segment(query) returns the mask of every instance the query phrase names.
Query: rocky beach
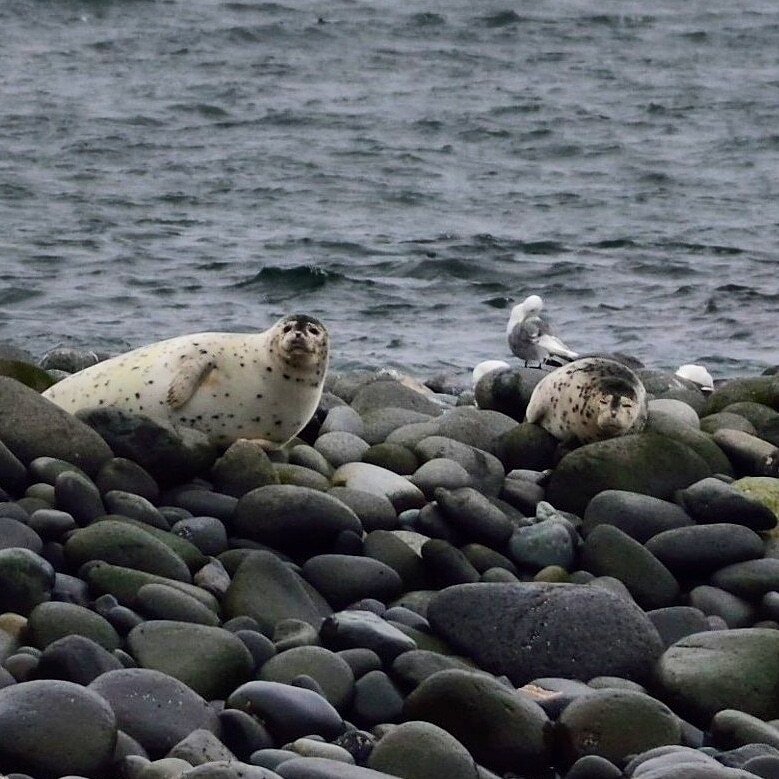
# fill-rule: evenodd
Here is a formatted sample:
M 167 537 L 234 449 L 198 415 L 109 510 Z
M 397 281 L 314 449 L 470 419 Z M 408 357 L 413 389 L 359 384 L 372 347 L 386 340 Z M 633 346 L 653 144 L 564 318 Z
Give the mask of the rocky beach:
M 36 365 L 13 354 L 3 361 L 0 381 L 0 771 L 10 779 L 576 779 L 777 779 L 779 769 L 779 375 L 771 372 L 720 381 L 710 394 L 668 371 L 635 368 L 649 396 L 649 419 L 642 432 L 569 448 L 523 417 L 541 369 L 515 367 L 486 374 L 475 386 L 446 377 L 407 377 L 392 371 L 330 372 L 318 410 L 297 439 L 270 455 L 248 440 L 218 451 L 203 434 L 104 406 L 70 415 L 39 394 L 53 380 L 99 359 L 93 354 L 60 349 Z

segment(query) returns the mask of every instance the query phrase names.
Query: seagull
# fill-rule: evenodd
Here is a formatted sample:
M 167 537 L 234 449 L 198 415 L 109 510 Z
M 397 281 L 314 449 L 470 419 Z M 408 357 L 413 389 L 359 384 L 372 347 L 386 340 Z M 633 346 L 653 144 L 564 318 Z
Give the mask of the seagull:
M 694 364 L 684 364 L 679 367 L 675 373 L 676 376 L 690 381 L 697 385 L 704 394 L 710 394 L 714 389 L 713 378 L 706 368 L 700 365 Z
M 510 369 L 511 366 L 506 362 L 502 360 L 487 360 L 479 363 L 473 368 L 472 375 L 472 382 L 474 387 L 484 375 L 493 371 Z
M 567 361 L 576 359 L 579 355 L 570 349 L 558 338 L 552 334 L 547 320 L 540 315 L 544 301 L 537 295 L 530 295 L 523 301 L 513 307 L 506 329 L 509 346 L 513 354 L 524 361 L 526 366 L 530 362 L 538 362 L 540 366 L 550 356 L 560 357 Z

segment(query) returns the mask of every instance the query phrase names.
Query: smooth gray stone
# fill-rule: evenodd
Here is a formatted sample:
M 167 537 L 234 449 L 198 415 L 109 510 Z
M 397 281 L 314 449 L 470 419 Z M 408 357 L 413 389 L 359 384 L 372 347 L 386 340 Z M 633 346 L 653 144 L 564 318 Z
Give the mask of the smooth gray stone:
M 400 630 L 373 613 L 366 611 L 342 611 L 328 617 L 321 626 L 320 635 L 324 644 L 335 650 L 347 649 L 360 647 L 372 650 L 385 662 L 390 662 L 403 652 L 418 648 L 416 642 Z
M 406 699 L 404 706 L 404 719 L 428 721 L 444 729 L 460 742 L 479 763 L 492 770 L 501 772 L 508 771 L 519 765 L 529 768 L 543 766 L 549 758 L 546 734 L 551 724 L 542 708 L 529 697 L 483 674 L 457 670 L 440 671 L 420 684 Z
M 235 756 L 212 732 L 204 729 L 193 731 L 170 750 L 167 757 L 185 760 L 192 766 L 223 760 L 235 760 Z
M 479 582 L 479 574 L 466 557 L 457 547 L 442 539 L 429 539 L 422 547 L 422 557 L 428 571 L 433 580 L 441 587 L 458 584 Z
M 87 689 L 94 691 L 107 700 L 116 715 L 118 727 L 140 743 L 152 758 L 161 757 L 168 753 L 172 747 L 196 729 L 206 729 L 217 735 L 219 731 L 219 721 L 216 713 L 203 698 L 177 679 L 155 670 L 135 668 L 107 672 L 95 679 Z
M 225 523 L 227 527 L 231 527 L 232 519 L 238 504 L 238 498 L 226 494 L 205 489 L 190 489 L 176 493 L 175 500 L 176 506 L 189 512 L 190 516 L 208 516 L 215 517 Z
M 386 773 L 355 765 L 349 765 L 342 762 L 325 758 L 299 758 L 294 760 L 285 761 L 279 765 L 276 771 L 282 779 L 398 779 Z
M 222 699 L 238 686 L 250 678 L 254 669 L 253 657 L 243 642 L 234 634 L 217 627 L 169 620 L 152 620 L 141 624 L 132 629 L 127 637 L 127 647 L 140 666 L 159 671 L 179 680 L 207 700 Z
M 618 764 L 622 763 L 630 756 L 660 746 L 678 744 L 682 736 L 681 728 L 677 717 L 666 705 L 644 693 L 625 690 L 599 690 L 591 694 L 576 698 L 563 710 L 557 722 L 562 748 L 571 762 L 589 754 L 596 754 Z
M 113 452 L 102 438 L 85 424 L 38 393 L 15 380 L 4 376 L 0 376 L 0 406 L 3 410 L 0 420 L 0 441 L 25 465 L 42 456 L 65 460 L 91 475 L 95 474 L 105 462 L 113 456 Z
M 100 775 L 109 768 L 113 755 L 117 732 L 117 721 L 108 702 L 91 690 L 71 682 L 59 680 L 41 680 L 21 683 L 0 689 L 0 759 L 17 767 L 26 767 L 37 775 L 58 776 L 73 774 L 90 776 Z
M 656 534 L 668 530 L 693 525 L 694 521 L 681 507 L 674 503 L 647 495 L 621 490 L 605 490 L 591 499 L 584 514 L 582 529 L 585 536 L 600 524 L 610 524 L 618 528 L 639 542 L 643 543 Z
M 443 411 L 441 407 L 424 395 L 392 379 L 387 380 L 383 379 L 368 384 L 359 389 L 350 403 L 351 407 L 363 417 L 366 412 L 378 409 L 393 408 L 405 409 L 432 416 L 439 416 Z
M 29 518 L 29 527 L 36 532 L 43 541 L 58 540 L 63 537 L 65 533 L 76 528 L 77 526 L 73 517 L 69 513 L 55 509 L 37 509 Z
M 516 427 L 516 420 L 505 414 L 494 410 L 478 408 L 473 406 L 464 406 L 445 411 L 438 421 L 438 434 L 483 450 L 498 456 L 498 443 L 501 437 Z
M 435 458 L 426 462 L 416 469 L 413 474 L 409 477 L 409 481 L 420 489 L 428 500 L 432 500 L 439 489 L 455 490 L 461 488 L 469 487 L 471 483 L 471 478 L 467 471 L 458 463 L 446 458 Z
M 100 516 L 105 514 L 106 510 L 101 496 L 97 487 L 91 479 L 75 471 L 65 471 L 56 478 L 54 486 L 55 490 L 56 508 L 70 513 L 78 524 L 83 526 Z
M 336 406 L 329 410 L 320 428 L 320 435 L 332 432 L 347 432 L 362 437 L 364 430 L 364 424 L 359 413 L 349 406 Z
M 170 528 L 171 533 L 185 539 L 196 546 L 204 555 L 216 556 L 227 550 L 229 547 L 226 529 L 224 523 L 216 517 L 200 516 L 181 519 Z
M 713 523 L 728 523 L 744 525 L 756 531 L 770 530 L 777 524 L 777 517 L 768 507 L 719 479 L 711 477 L 699 481 L 679 492 L 678 499 L 690 515 L 700 524 Z
M 419 721 L 402 723 L 382 737 L 372 751 L 368 760 L 368 767 L 411 779 L 439 779 L 443 777 L 450 779 L 478 779 L 478 772 L 472 756 L 462 744 L 445 730 L 431 723 Z
M 318 437 L 314 444 L 314 449 L 325 457 L 334 469 L 346 463 L 360 461 L 363 455 L 369 448 L 370 444 L 359 436 L 349 432 L 326 432 Z
M 678 714 L 705 728 L 714 714 L 723 709 L 736 709 L 764 720 L 779 718 L 779 700 L 775 694 L 779 681 L 779 665 L 775 662 L 779 648 L 779 631 L 768 629 L 747 628 L 697 633 L 682 639 L 665 651 L 657 663 L 655 676 L 658 692 Z
M 167 531 L 170 527 L 167 521 L 155 506 L 147 499 L 141 496 L 119 490 L 112 490 L 103 494 L 103 499 L 108 513 L 113 513 L 132 518 L 152 527 Z
M 253 489 L 270 484 L 278 484 L 278 478 L 268 455 L 259 444 L 246 440 L 239 440 L 234 442 L 214 464 L 210 472 L 210 478 L 216 492 L 239 498 Z
M 559 566 L 569 571 L 575 559 L 575 549 L 571 531 L 560 521 L 548 520 L 536 524 L 518 528 L 514 531 L 508 543 L 508 551 L 513 561 L 522 569 L 536 571 L 551 565 Z
M 345 487 L 333 487 L 327 493 L 336 498 L 353 510 L 360 520 L 365 532 L 370 533 L 376 529 L 391 530 L 398 529 L 400 526 L 397 513 L 390 500 L 385 496 Z
M 327 552 L 338 534 L 347 529 L 362 534 L 362 527 L 356 514 L 344 504 L 331 496 L 309 488 L 290 485 L 269 485 L 248 492 L 239 500 L 233 521 L 233 528 L 235 533 L 304 558 L 320 552 Z
M 660 608 L 674 604 L 679 593 L 679 585 L 671 572 L 645 547 L 615 527 L 608 525 L 599 525 L 587 536 L 581 550 L 581 567 L 597 576 L 612 576 L 622 581 L 640 606 L 645 609 Z
M 654 536 L 646 542 L 645 547 L 673 573 L 679 576 L 691 576 L 708 573 L 731 564 L 764 557 L 764 543 L 760 536 L 752 530 L 742 525 L 726 523 L 704 524 L 664 531 Z
M 48 602 L 37 605 L 28 616 L 27 631 L 27 642 L 43 650 L 50 644 L 68 635 L 81 635 L 94 641 L 109 651 L 119 648 L 122 642 L 118 634 L 108 621 L 93 610 L 75 604 L 59 602 Z
M 210 609 L 197 599 L 186 593 L 164 584 L 156 583 L 147 583 L 138 589 L 136 597 L 136 610 L 148 619 L 157 620 L 171 620 L 215 626 L 219 625 L 219 619 L 215 612 Z
M 745 745 L 754 744 L 766 745 L 773 748 L 775 760 L 779 752 L 779 729 L 772 725 L 756 717 L 734 709 L 723 709 L 715 714 L 711 721 L 710 730 L 713 744 L 720 749 L 736 749 Z
M 26 524 L 11 518 L 0 516 L 0 549 L 4 549 L 16 547 L 28 549 L 36 553 L 40 553 L 43 547 L 43 543 L 37 532 Z
M 55 580 L 55 573 L 50 563 L 29 549 L 11 548 L 9 549 L 0 549 L 0 613 L 11 612 L 25 616 L 38 604 L 49 600 Z
M 752 626 L 758 616 L 758 609 L 754 603 L 719 588 L 708 585 L 701 585 L 691 590 L 688 596 L 691 605 L 701 611 L 708 617 L 719 617 L 731 628 L 744 628 Z
M 68 635 L 49 644 L 43 651 L 39 659 L 36 674 L 37 678 L 67 680 L 85 686 L 104 672 L 122 669 L 122 664 L 114 655 L 92 639 L 78 635 Z
M 710 578 L 710 584 L 747 600 L 758 601 L 769 591 L 779 590 L 779 558 L 761 558 L 733 564 L 722 568 L 715 572 Z
M 185 771 L 181 775 L 181 779 L 279 779 L 279 775 L 273 771 L 234 760 L 208 762 Z
M 704 612 L 691 606 L 671 606 L 647 612 L 647 615 L 657 629 L 666 648 L 685 636 L 710 629 Z
M 355 675 L 348 663 L 338 654 L 322 647 L 314 646 L 303 646 L 290 648 L 268 659 L 262 666 L 259 672 L 259 679 L 263 681 L 272 681 L 288 684 L 296 677 L 302 674 L 310 676 L 318 682 L 324 695 L 334 708 L 343 713 L 351 701 L 354 694 Z
M 247 555 L 236 571 L 222 603 L 225 619 L 245 615 L 255 619 L 264 633 L 271 635 L 275 625 L 282 620 L 292 618 L 304 621 L 318 629 L 321 622 L 332 611 L 324 599 L 311 591 L 300 576 L 270 552 L 254 551 Z
M 380 724 L 398 722 L 402 715 L 404 698 L 391 679 L 381 669 L 369 672 L 356 681 L 354 689 L 354 696 L 349 717 L 357 726 L 367 730 Z
M 641 682 L 647 679 L 662 650 L 662 643 L 654 626 L 639 607 L 603 589 L 576 585 L 531 583 L 503 584 L 478 583 L 450 587 L 434 595 L 428 608 L 427 616 L 433 629 L 459 652 L 474 659 L 480 667 L 493 673 L 507 676 L 517 686 L 536 678 L 551 676 L 586 680 L 595 676 L 619 676 Z M 491 636 L 489 641 L 484 641 L 485 631 Z
M 113 490 L 117 490 L 140 496 L 154 504 L 158 501 L 160 494 L 159 486 L 147 471 L 133 461 L 125 458 L 116 457 L 107 461 L 101 468 L 95 478 L 95 484 L 103 495 Z
M 445 520 L 452 525 L 469 540 L 481 543 L 496 549 L 501 549 L 508 541 L 514 530 L 514 526 L 510 519 L 486 497 L 470 486 L 452 490 L 439 488 L 435 492 L 435 498 Z
M 270 681 L 250 681 L 237 688 L 226 700 L 226 707 L 240 709 L 260 718 L 277 743 L 286 743 L 302 736 L 319 735 L 330 741 L 346 729 L 341 717 L 333 706 L 322 696 L 308 689 Z
M 437 458 L 447 458 L 459 463 L 471 476 L 473 486 L 487 496 L 497 496 L 503 487 L 505 472 L 503 465 L 495 456 L 481 449 L 441 436 L 436 435 L 421 440 L 414 448 L 415 453 L 425 462 Z
M 334 608 L 342 608 L 363 598 L 374 598 L 385 602 L 399 595 L 402 590 L 402 580 L 398 573 L 388 565 L 370 557 L 360 557 L 353 555 L 325 554 L 313 557 L 306 561 L 302 568 L 302 574 L 307 581 L 319 591 Z
M 454 669 L 476 671 L 475 666 L 458 657 L 421 649 L 406 652 L 398 656 L 393 662 L 391 668 L 391 676 L 405 689 L 413 689 L 437 672 Z

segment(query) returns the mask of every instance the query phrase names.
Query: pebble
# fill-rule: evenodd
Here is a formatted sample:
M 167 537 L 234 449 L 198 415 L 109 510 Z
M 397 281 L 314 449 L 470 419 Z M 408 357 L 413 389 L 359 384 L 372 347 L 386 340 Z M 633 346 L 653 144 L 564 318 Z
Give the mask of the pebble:
M 52 679 L 61 679 L 85 686 L 103 673 L 123 668 L 121 662 L 110 652 L 92 639 L 79 635 L 69 635 L 47 644 L 39 659 L 36 674 L 39 678 Z
M 342 611 L 332 615 L 323 622 L 320 631 L 320 635 L 324 644 L 335 650 L 355 648 L 363 648 L 372 650 L 386 663 L 391 663 L 399 654 L 416 648 L 416 642 L 402 631 L 371 612 L 356 610 L 354 611 Z
M 47 561 L 30 550 L 21 548 L 0 549 L 0 613 L 11 612 L 26 616 L 39 604 L 50 599 L 55 577 L 54 569 Z
M 307 581 L 324 596 L 335 609 L 342 608 L 362 598 L 375 598 L 385 602 L 398 596 L 402 590 L 402 579 L 396 571 L 381 561 L 368 557 L 340 554 L 327 554 L 313 557 L 306 561 L 302 568 L 302 574 Z
M 352 462 L 341 466 L 333 474 L 332 482 L 334 486 L 341 486 L 370 493 L 374 495 L 385 497 L 389 500 L 396 512 L 400 512 L 410 508 L 418 508 L 425 504 L 425 497 L 420 489 L 402 476 L 384 468 L 364 462 Z
M 358 517 L 365 532 L 370 533 L 375 530 L 391 530 L 399 528 L 398 514 L 390 500 L 385 495 L 377 495 L 363 490 L 353 489 L 346 487 L 333 487 L 329 490 L 329 494 L 348 506 Z
M 50 602 L 37 605 L 29 614 L 27 625 L 27 640 L 33 645 L 43 650 L 52 643 L 68 635 L 78 635 L 92 640 L 110 652 L 120 647 L 122 642 L 118 634 L 108 621 L 94 611 L 79 605 L 61 602 Z
M 370 729 L 382 723 L 391 723 L 399 721 L 403 713 L 404 697 L 393 682 L 383 670 L 374 670 L 367 673 L 357 680 L 354 686 L 354 696 L 348 718 L 359 727 L 366 729 Z

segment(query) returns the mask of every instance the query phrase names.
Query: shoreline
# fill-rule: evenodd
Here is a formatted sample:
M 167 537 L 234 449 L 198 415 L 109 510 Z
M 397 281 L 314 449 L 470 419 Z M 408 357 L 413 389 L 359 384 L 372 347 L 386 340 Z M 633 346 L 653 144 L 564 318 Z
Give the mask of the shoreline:
M 431 389 L 390 374 L 331 373 L 317 413 L 295 443 L 269 455 L 245 440 L 218 452 L 198 432 L 176 430 L 108 408 L 71 416 L 12 378 L 0 378 L 0 559 L 0 660 L 0 770 L 41 779 L 68 775 L 138 779 L 164 769 L 173 777 L 351 778 L 355 779 L 518 776 L 537 779 L 642 775 L 672 779 L 694 765 L 704 776 L 747 779 L 779 768 L 779 672 L 774 659 L 779 648 L 779 376 L 746 376 L 719 384 L 710 396 L 666 371 L 647 369 L 640 376 L 652 399 L 646 430 L 565 451 L 544 429 L 522 421 L 538 369 L 519 368 L 483 377 L 474 391 L 441 381 Z

